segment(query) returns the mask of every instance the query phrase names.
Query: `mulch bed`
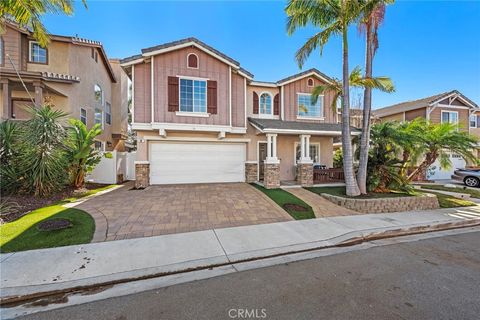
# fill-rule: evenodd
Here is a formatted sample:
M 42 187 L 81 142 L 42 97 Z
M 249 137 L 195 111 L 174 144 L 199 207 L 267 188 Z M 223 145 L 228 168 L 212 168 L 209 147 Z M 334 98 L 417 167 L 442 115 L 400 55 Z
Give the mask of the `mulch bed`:
M 289 203 L 287 203 L 283 205 L 283 208 L 286 210 L 290 210 L 300 212 L 305 212 L 309 209 L 301 205 Z
M 49 219 L 38 224 L 38 229 L 42 231 L 48 231 L 59 230 L 67 228 L 73 225 L 72 224 L 68 219 L 59 218 L 55 218 L 57 219 Z

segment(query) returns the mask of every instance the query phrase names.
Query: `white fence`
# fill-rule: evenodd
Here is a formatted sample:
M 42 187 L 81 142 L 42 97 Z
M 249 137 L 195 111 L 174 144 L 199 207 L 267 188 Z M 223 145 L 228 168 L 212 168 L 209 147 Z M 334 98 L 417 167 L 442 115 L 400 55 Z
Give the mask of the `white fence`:
M 135 166 L 136 152 L 122 152 L 112 151 L 110 152 L 103 152 L 103 154 L 100 162 L 91 173 L 87 175 L 86 180 L 89 182 L 104 184 L 114 184 L 118 182 L 118 176 L 123 174 L 123 180 L 135 180 Z M 111 154 L 111 157 L 105 157 L 104 154 Z

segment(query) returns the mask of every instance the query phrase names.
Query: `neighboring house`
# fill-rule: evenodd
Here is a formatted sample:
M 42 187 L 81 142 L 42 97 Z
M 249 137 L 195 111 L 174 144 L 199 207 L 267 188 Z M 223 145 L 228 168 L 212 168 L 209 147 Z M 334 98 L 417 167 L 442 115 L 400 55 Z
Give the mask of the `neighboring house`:
M 374 117 L 382 121 L 410 121 L 419 118 L 423 118 L 435 123 L 449 122 L 459 124 L 459 130 L 466 131 L 480 139 L 480 109 L 478 105 L 458 91 L 455 90 L 412 101 L 405 102 L 374 110 Z M 427 174 L 429 179 L 449 179 L 455 168 L 461 168 L 467 165 L 464 159 L 454 153 L 450 155 L 453 165 L 450 170 L 442 169 L 437 162 Z M 480 144 L 478 149 L 474 150 L 474 154 L 480 159 Z
M 0 35 L 0 111 L 2 119 L 26 120 L 29 116 L 26 107 L 36 105 L 49 104 L 68 113 L 71 117 L 79 119 L 89 127 L 97 123 L 101 123 L 103 132 L 97 139 L 96 146 L 100 150 L 110 151 L 114 150 L 123 151 L 124 147 L 123 142 L 127 135 L 128 109 L 128 77 L 121 67 L 118 60 L 109 60 L 100 42 L 73 37 L 50 35 L 51 40 L 47 48 L 42 48 L 33 38 L 31 32 L 22 28 L 11 22 L 7 22 L 5 33 Z M 28 91 L 27 93 L 17 74 L 17 70 Z
M 137 160 L 136 167 L 137 187 L 154 184 L 201 183 L 217 182 L 262 181 L 268 189 L 278 187 L 281 181 L 297 181 L 304 186 L 312 184 L 312 169 L 314 164 L 332 168 L 333 138 L 341 135 L 341 128 L 330 106 L 333 95 L 330 91 L 319 98 L 315 105 L 311 105 L 310 94 L 315 86 L 332 80 L 314 68 L 275 82 L 261 82 L 253 80 L 253 75 L 241 67 L 240 63 L 195 38 L 189 38 L 141 50 L 140 54 L 121 60 L 121 64 L 133 81 L 133 119 L 132 128 L 137 132 Z

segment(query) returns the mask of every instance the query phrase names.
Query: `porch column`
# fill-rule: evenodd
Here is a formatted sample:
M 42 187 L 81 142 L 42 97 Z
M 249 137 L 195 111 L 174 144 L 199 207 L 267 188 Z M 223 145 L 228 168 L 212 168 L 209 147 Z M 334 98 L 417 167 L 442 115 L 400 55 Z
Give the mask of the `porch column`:
M 301 152 L 300 159 L 297 164 L 297 181 L 303 186 L 313 186 L 313 162 L 310 156 L 310 135 L 300 135 L 300 140 Z
M 35 105 L 38 109 L 39 108 L 43 105 L 43 87 L 44 87 L 42 83 L 38 81 L 39 82 L 35 81 L 37 82 L 33 82 L 34 89 L 35 93 Z
M 3 119 L 7 119 L 11 118 L 12 113 L 11 98 L 11 88 L 9 85 L 9 80 L 7 79 L 1 79 L 0 82 L 2 86 L 2 93 L 3 114 L 1 115 Z
M 277 157 L 277 134 L 267 134 L 267 157 L 264 163 L 264 184 L 265 188 L 270 189 L 280 188 L 280 162 Z

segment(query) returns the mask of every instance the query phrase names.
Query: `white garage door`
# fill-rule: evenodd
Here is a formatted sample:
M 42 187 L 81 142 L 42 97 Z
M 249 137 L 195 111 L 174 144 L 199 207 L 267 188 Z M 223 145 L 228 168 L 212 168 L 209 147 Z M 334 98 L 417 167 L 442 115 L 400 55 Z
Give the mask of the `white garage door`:
M 212 182 L 243 182 L 245 179 L 245 163 L 246 155 L 245 144 L 239 143 L 180 143 L 158 142 L 150 142 L 150 184 L 157 184 L 207 183 Z
M 451 179 L 451 176 L 456 169 L 459 168 L 465 168 L 466 163 L 464 159 L 460 156 L 456 154 L 449 154 L 450 159 L 452 163 L 451 169 L 447 170 L 444 169 L 440 167 L 440 164 L 438 158 L 437 161 L 429 168 L 431 169 L 427 171 L 427 178 L 430 180 L 438 180 Z

